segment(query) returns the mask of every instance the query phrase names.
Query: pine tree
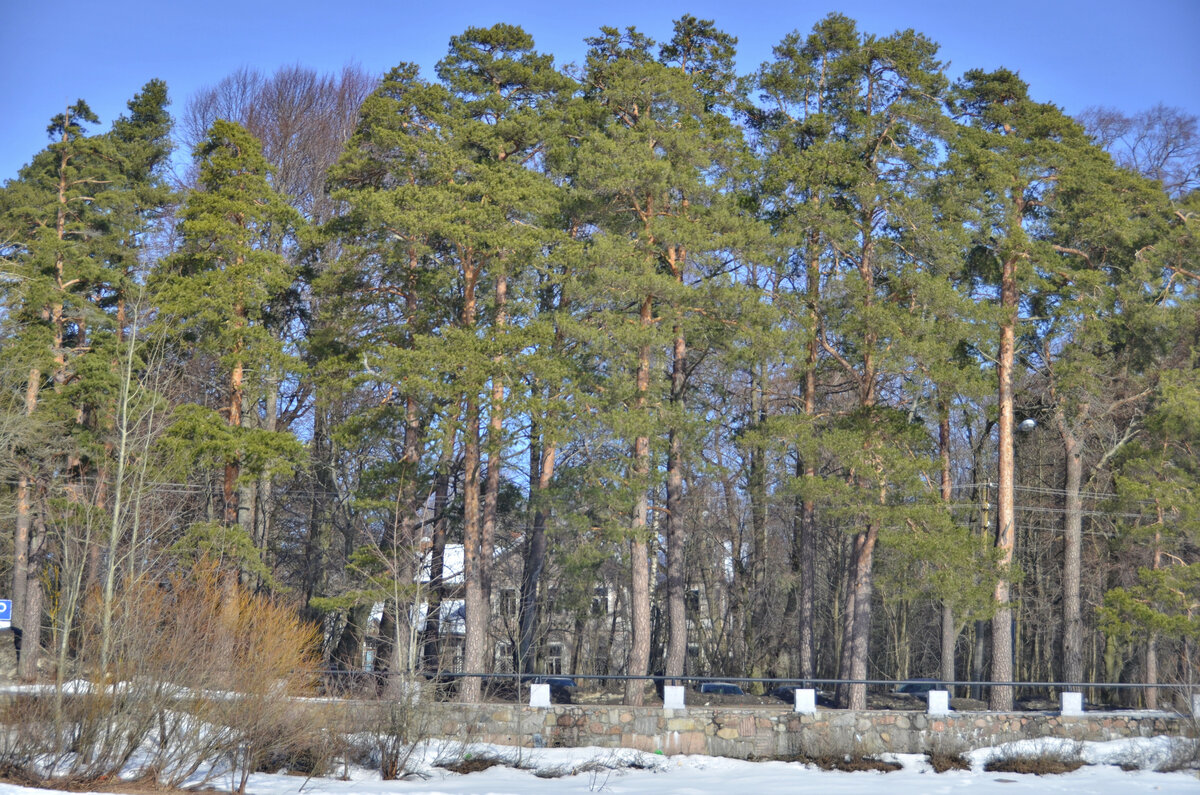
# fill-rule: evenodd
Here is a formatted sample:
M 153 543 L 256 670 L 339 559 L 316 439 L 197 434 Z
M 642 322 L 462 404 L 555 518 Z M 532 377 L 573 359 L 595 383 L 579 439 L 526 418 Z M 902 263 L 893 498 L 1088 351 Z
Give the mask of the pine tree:
M 239 125 L 219 119 L 193 154 L 199 168 L 200 189 L 190 194 L 181 212 L 182 246 L 155 275 L 156 297 L 162 324 L 169 324 L 177 338 L 211 358 L 219 378 L 219 410 L 196 404 L 177 407 L 171 434 L 177 448 L 194 465 L 210 463 L 223 467 L 221 528 L 210 529 L 223 537 L 237 529 L 249 539 L 251 516 L 239 493 L 243 477 L 273 469 L 286 470 L 299 460 L 300 446 L 293 436 L 249 427 L 242 421 L 247 408 L 256 405 L 264 387 L 263 373 L 288 369 L 294 362 L 265 322 L 274 304 L 292 284 L 296 274 L 278 250 L 278 241 L 288 239 L 299 225 L 298 215 L 269 184 L 269 168 L 258 141 Z M 230 541 L 229 550 L 242 549 L 239 541 Z
M 890 526 L 904 526 L 893 507 L 920 479 L 911 461 L 927 459 L 927 441 L 895 406 L 886 406 L 887 393 L 919 353 L 910 346 L 932 320 L 922 313 L 924 285 L 942 278 L 918 262 L 906 240 L 917 236 L 915 220 L 930 214 L 921 193 L 931 169 L 941 119 L 937 99 L 946 87 L 934 44 L 909 30 L 882 39 L 859 33 L 851 19 L 831 14 L 805 40 L 793 33 L 777 49 L 777 61 L 763 68 L 759 82 L 775 105 L 757 116 L 769 156 L 765 172 L 769 216 L 791 252 L 786 261 L 804 269 L 800 338 L 803 421 L 795 422 L 801 454 L 801 558 L 812 557 L 818 452 L 833 459 L 838 479 L 827 478 L 820 488 L 833 515 L 843 515 L 856 529 L 849 558 L 840 669 L 841 678 L 865 679 L 868 672 L 874 556 L 880 534 Z M 853 403 L 830 402 L 824 409 L 834 419 L 813 439 L 812 415 L 818 412 L 814 378 L 823 359 L 854 396 Z M 801 670 L 811 669 L 811 589 L 801 593 Z M 865 709 L 865 686 L 854 685 L 844 694 L 852 708 Z M 802 583 L 815 575 L 811 564 L 804 562 Z
M 969 200 L 978 212 L 973 225 L 976 235 L 970 257 L 975 273 L 998 288 L 999 301 L 994 323 L 999 332 L 996 358 L 998 474 L 996 546 L 1001 553 L 1002 575 L 995 590 L 996 612 L 992 621 L 992 679 L 1000 682 L 1012 680 L 1013 644 L 1010 576 L 1004 573 L 1012 565 L 1016 535 L 1014 503 L 1014 382 L 1017 360 L 1018 330 L 1034 303 L 1051 301 L 1057 283 L 1088 285 L 1088 256 L 1054 243 L 1048 226 L 1086 171 L 1090 148 L 1081 128 L 1053 105 L 1031 101 L 1026 85 L 1013 73 L 1003 69 L 991 73 L 969 70 L 958 84 L 953 109 L 962 122 L 951 152 L 951 168 L 977 197 Z M 1012 687 L 992 687 L 990 701 L 993 710 L 1012 709 Z
M 671 628 L 666 657 L 667 675 L 682 675 L 686 644 L 684 538 L 682 527 L 683 474 L 689 421 L 686 400 L 689 337 L 715 321 L 701 307 L 709 305 L 705 277 L 722 255 L 738 245 L 739 221 L 732 196 L 723 192 L 742 146 L 739 132 L 714 107 L 722 101 L 713 87 L 729 85 L 733 40 L 706 22 L 687 17 L 676 24 L 676 35 L 655 60 L 652 41 L 632 28 L 623 33 L 608 27 L 591 40 L 584 76 L 584 98 L 577 104 L 569 136 L 578 141 L 566 170 L 576 188 L 594 198 L 592 291 L 603 298 L 596 318 L 600 356 L 620 363 L 607 375 L 605 410 L 618 437 L 628 440 L 631 448 L 627 481 L 633 507 L 628 532 L 632 573 L 630 674 L 646 673 L 650 662 L 649 501 L 654 437 L 666 442 L 667 609 Z M 665 351 L 671 360 L 669 385 L 652 384 L 651 361 Z M 632 681 L 626 687 L 626 703 L 641 703 L 641 683 Z
M 536 167 L 543 156 L 556 95 L 571 85 L 549 58 L 534 51 L 532 39 L 518 27 L 499 25 L 486 29 L 473 28 L 452 39 L 450 52 L 437 68 L 443 85 L 423 85 L 411 69 L 395 69 L 366 107 L 362 125 L 336 174 L 352 213 L 338 225 L 360 241 L 357 245 L 390 269 L 382 280 L 405 298 L 404 322 L 377 352 L 386 378 L 402 383 L 407 416 L 404 460 L 410 464 L 401 493 L 416 497 L 417 424 L 437 430 L 441 449 L 450 450 L 460 435 L 463 443 L 463 533 L 466 556 L 466 667 L 473 672 L 486 669 L 491 569 L 506 441 L 505 418 L 519 390 L 510 375 L 518 369 L 513 359 L 531 347 L 541 327 L 535 324 L 538 263 L 552 236 L 543 229 L 543 218 L 555 210 L 554 186 Z M 461 697 L 478 700 L 479 680 L 465 681 Z M 401 547 L 415 548 L 412 526 L 401 527 Z M 487 411 L 486 474 L 482 471 L 485 446 L 479 427 Z M 441 417 L 420 416 L 433 406 L 441 406 Z M 438 307 L 452 308 L 453 315 L 440 315 Z
M 21 674 L 29 677 L 35 669 L 40 642 L 43 560 L 57 543 L 61 556 L 70 543 L 72 568 L 58 582 L 70 584 L 86 574 L 90 584 L 99 574 L 101 539 L 75 522 L 82 515 L 108 510 L 111 423 L 116 412 L 116 390 L 121 380 L 116 343 L 127 328 L 120 297 L 142 268 L 145 240 L 169 196 L 159 174 L 169 152 L 165 85 L 153 80 L 129 104 L 130 116 L 119 118 L 109 133 L 94 136 L 83 125 L 99 122 L 82 99 L 51 121 L 48 131 L 55 143 L 36 156 L 0 194 L 0 216 L 7 242 L 5 256 L 17 278 L 4 286 L 5 323 L 10 325 L 6 370 L 23 372 L 19 410 L 26 420 L 23 449 L 16 453 L 18 472 L 14 579 L 15 625 L 26 632 Z M 75 614 L 73 603 L 59 613 L 62 633 L 70 633 Z

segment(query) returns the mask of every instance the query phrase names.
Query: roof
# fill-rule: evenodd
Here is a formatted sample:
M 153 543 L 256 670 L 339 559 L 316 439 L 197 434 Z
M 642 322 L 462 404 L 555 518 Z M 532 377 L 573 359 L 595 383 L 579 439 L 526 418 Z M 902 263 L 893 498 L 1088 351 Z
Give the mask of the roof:
M 454 585 L 464 583 L 465 555 L 463 544 L 446 544 L 443 553 L 443 567 L 444 583 Z M 418 582 L 427 583 L 432 581 L 432 549 L 428 548 L 423 552 L 421 565 L 418 576 Z

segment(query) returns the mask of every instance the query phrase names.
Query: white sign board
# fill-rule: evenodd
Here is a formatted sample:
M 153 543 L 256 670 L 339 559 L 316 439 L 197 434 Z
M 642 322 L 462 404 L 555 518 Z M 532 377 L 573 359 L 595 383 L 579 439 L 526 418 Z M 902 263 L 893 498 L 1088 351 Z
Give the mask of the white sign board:
M 11 628 L 12 612 L 12 604 L 11 600 L 0 600 L 0 629 L 6 629 Z
M 547 708 L 551 706 L 550 684 L 532 684 L 530 687 L 530 706 Z

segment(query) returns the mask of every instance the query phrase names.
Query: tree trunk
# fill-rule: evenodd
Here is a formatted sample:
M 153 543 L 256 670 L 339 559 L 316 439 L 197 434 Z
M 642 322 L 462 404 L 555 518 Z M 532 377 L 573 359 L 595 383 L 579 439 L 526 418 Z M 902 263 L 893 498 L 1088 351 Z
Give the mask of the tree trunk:
M 226 461 L 223 485 L 224 510 L 223 517 L 225 525 L 231 527 L 239 523 L 239 492 L 237 486 L 240 470 L 240 462 L 236 460 Z M 237 361 L 233 366 L 230 377 L 230 395 L 228 407 L 228 424 L 232 427 L 242 427 L 243 393 L 243 366 L 241 361 Z
M 683 485 L 682 468 L 683 449 L 681 432 L 673 428 L 669 433 L 666 481 L 666 546 L 666 594 L 668 625 L 668 637 L 664 669 L 668 677 L 683 676 L 687 647 L 687 627 L 685 594 L 686 576 L 685 541 L 682 512 Z M 672 402 L 681 402 L 682 396 L 686 350 L 683 336 L 677 331 L 674 344 L 674 359 L 672 371 Z
M 421 545 L 417 533 L 420 504 L 418 470 L 420 458 L 422 431 L 417 399 L 411 396 L 406 397 L 401 479 L 397 493 L 398 527 L 399 536 L 396 550 L 397 594 L 412 593 L 413 597 L 405 599 L 404 617 L 405 647 L 404 672 L 411 674 L 417 670 L 421 654 L 420 631 L 416 618 L 422 595 L 415 592 L 414 585 L 419 579 L 421 560 Z
M 854 593 L 852 606 L 853 618 L 850 637 L 847 642 L 850 646 L 850 666 L 847 679 L 866 679 L 868 675 L 870 627 L 871 623 L 871 603 L 873 591 L 873 553 L 878 534 L 878 527 L 873 521 L 861 535 L 861 543 L 856 543 L 856 553 L 854 557 L 854 577 L 851 587 Z M 856 683 L 849 686 L 848 708 L 852 710 L 865 710 L 867 706 L 867 684 Z
M 1078 439 L 1068 432 L 1064 421 L 1062 426 L 1066 461 L 1064 533 L 1063 594 L 1063 664 L 1062 675 L 1065 682 L 1083 682 L 1083 629 L 1080 598 L 1082 505 L 1080 492 L 1082 481 L 1082 450 Z M 1076 692 L 1080 688 L 1070 688 Z
M 254 540 L 263 562 L 269 567 L 268 552 L 272 526 L 274 507 L 273 479 L 270 473 L 265 471 L 258 477 L 254 523 L 255 533 Z M 278 427 L 278 376 L 271 374 L 266 382 L 264 429 L 274 433 Z
M 648 511 L 647 480 L 650 468 L 649 437 L 637 436 L 633 448 L 633 478 L 637 492 L 630 531 L 631 575 L 631 636 L 627 672 L 630 676 L 645 676 L 648 672 L 650 653 L 650 576 L 648 542 Z M 639 413 L 645 410 L 650 374 L 650 348 L 644 344 L 639 350 L 636 384 L 635 410 Z M 643 702 L 644 680 L 630 679 L 625 683 L 625 704 L 639 707 Z M 652 297 L 646 296 L 641 304 L 640 319 L 643 329 L 652 325 Z
M 333 475 L 333 452 L 327 429 L 328 415 L 319 402 L 314 408 L 312 448 L 312 464 L 314 472 L 314 492 L 310 506 L 310 517 L 304 555 L 303 582 L 304 604 L 301 614 L 309 621 L 319 620 L 321 613 L 310 605 L 313 597 L 326 595 L 327 569 L 326 561 L 332 544 L 333 528 L 332 513 L 330 503 L 334 488 Z
M 852 540 L 851 550 L 844 567 L 844 594 L 845 602 L 842 618 L 842 636 L 839 650 L 838 679 L 851 679 L 854 628 L 857 615 L 856 604 L 858 590 L 855 586 L 861 549 L 865 541 L 865 533 L 856 533 Z M 849 705 L 850 697 L 850 685 L 842 682 L 836 689 L 836 699 L 838 704 L 845 707 Z
M 331 661 L 338 668 L 342 670 L 353 670 L 359 668 L 362 664 L 362 645 L 366 626 L 369 620 L 372 606 L 368 604 L 352 606 L 347 612 L 345 624 L 331 655 Z
M 485 568 L 488 562 L 483 559 L 483 542 L 480 521 L 480 483 L 479 474 L 480 458 L 479 413 L 476 397 L 468 395 L 465 401 L 464 491 L 464 557 L 466 632 L 463 663 L 466 672 L 481 673 L 485 664 L 486 640 L 490 616 L 487 602 Z M 478 703 L 481 693 L 481 680 L 472 676 L 460 681 L 460 700 L 466 703 Z
M 480 569 L 483 604 L 490 606 L 492 585 L 491 578 L 491 562 L 494 556 L 494 549 L 498 503 L 502 466 L 504 401 L 505 390 L 503 372 L 504 359 L 502 354 L 494 357 L 487 441 L 488 450 L 486 479 L 483 496 L 480 556 L 486 563 Z M 494 322 L 496 336 L 502 336 L 506 322 L 507 279 L 501 272 L 496 278 L 495 292 L 496 314 Z M 491 658 L 488 654 L 484 662 Z
M 434 518 L 430 552 L 430 574 L 424 645 L 424 656 L 426 671 L 441 671 L 441 605 L 445 597 L 444 555 L 447 538 L 447 521 L 446 512 L 449 501 L 451 470 L 454 454 L 454 440 L 452 435 L 444 444 L 435 481 L 433 498 Z
M 644 537 L 634 537 L 630 543 L 631 565 L 631 638 L 627 674 L 633 676 L 643 676 L 648 673 L 650 650 L 650 595 L 648 547 Z M 645 681 L 640 679 L 630 679 L 625 682 L 625 704 L 632 706 L 642 706 Z M 645 497 L 641 497 L 635 512 L 641 511 L 644 516 L 647 506 Z M 639 530 L 635 522 L 634 530 Z M 645 528 L 640 529 L 644 536 Z
M 29 475 L 22 471 L 18 477 L 16 499 L 16 517 L 14 539 L 13 596 L 13 626 L 22 630 L 25 613 L 25 599 L 29 570 L 29 560 L 32 524 L 32 485 Z M 30 371 L 27 382 L 24 407 L 26 417 L 31 417 L 36 408 L 40 383 L 41 373 L 35 368 Z
M 815 502 L 809 497 L 801 503 L 800 532 L 800 559 L 801 575 L 799 610 L 799 653 L 800 675 L 802 679 L 816 678 L 815 653 L 816 549 L 816 517 Z M 805 483 L 815 483 L 816 473 L 815 467 L 806 459 L 803 465 Z
M 953 608 L 948 603 L 943 603 L 941 621 L 941 677 L 945 687 L 953 697 L 955 688 L 952 683 L 956 678 L 955 651 L 958 634 L 958 628 L 955 623 Z
M 950 436 L 950 402 L 943 396 L 939 395 L 938 405 L 939 417 L 939 444 L 941 500 L 948 505 L 952 502 L 952 482 Z M 955 680 L 955 650 L 957 635 L 953 609 L 950 603 L 944 601 L 942 607 L 941 634 L 941 678 L 952 696 L 955 688 L 950 683 Z
M 801 678 L 810 679 L 816 677 L 815 658 L 815 610 L 816 508 L 811 494 L 816 481 L 816 466 L 810 451 L 809 455 L 801 455 L 805 494 L 801 506 L 800 537 L 801 565 L 801 583 L 799 613 L 799 649 Z M 803 412 L 809 419 L 816 414 L 816 371 L 819 353 L 819 343 L 816 336 L 820 282 L 819 260 L 814 252 L 810 257 L 806 275 L 807 289 L 806 294 L 812 326 L 805 365 L 803 393 Z M 819 239 L 814 234 L 809 241 L 810 251 L 817 252 Z
M 258 529 L 256 525 L 258 493 L 254 479 L 242 478 L 241 460 L 238 463 L 237 478 L 240 482 L 236 486 L 236 523 L 258 550 Z M 245 391 L 244 382 L 241 390 L 242 404 L 239 424 L 244 427 L 256 429 L 260 427 L 260 420 L 255 406 Z
M 1157 647 L 1158 637 L 1157 633 L 1152 633 L 1147 642 L 1145 658 L 1145 682 L 1151 685 L 1158 684 L 1159 671 Z M 1151 710 L 1158 710 L 1158 687 L 1149 687 L 1144 690 L 1145 696 L 1145 708 Z
M 18 672 L 20 678 L 25 681 L 31 681 L 36 678 L 38 665 L 41 653 L 42 617 L 44 591 L 40 575 L 45 532 L 35 522 L 30 534 L 29 551 L 29 563 L 26 577 L 24 610 L 21 619 L 21 645 Z
M 484 559 L 484 545 L 480 517 L 480 430 L 478 397 L 470 390 L 464 397 L 464 468 L 463 475 L 464 517 L 463 521 L 466 631 L 463 662 L 465 670 L 470 673 L 481 673 L 485 664 L 486 642 L 490 616 L 487 599 L 488 570 L 491 561 Z M 474 329 L 476 313 L 475 292 L 477 273 L 473 265 L 467 264 L 464 268 L 464 304 L 462 312 L 462 326 L 466 329 Z M 481 679 L 469 677 L 460 681 L 459 700 L 465 703 L 478 703 L 481 697 Z
M 1157 633 L 1152 633 L 1147 641 L 1145 672 L 1145 683 L 1153 685 L 1159 682 L 1158 638 Z M 1161 566 L 1162 553 L 1161 544 L 1161 531 L 1156 529 L 1155 533 L 1152 560 L 1152 570 L 1158 570 Z M 1158 709 L 1158 690 L 1155 686 L 1145 690 L 1145 705 L 1147 709 Z M 1160 528 L 1163 516 L 1163 510 L 1161 505 L 1157 507 Z
M 1013 649 L 1010 570 L 1012 566 L 1015 548 L 1013 368 L 1015 364 L 1015 331 L 1018 297 L 1016 278 L 1017 259 L 1010 258 L 1004 262 L 1001 289 L 1001 304 L 1004 315 L 1001 327 L 997 364 L 998 384 L 998 496 L 996 546 L 999 551 L 999 575 L 994 594 L 996 609 L 992 622 L 992 659 L 991 678 L 993 682 L 1007 682 L 1013 679 Z M 1013 688 L 1009 686 L 992 686 L 988 704 L 992 711 L 1011 711 L 1013 707 Z
M 534 661 L 533 646 L 538 627 L 538 589 L 546 555 L 546 528 L 548 511 L 546 497 L 553 474 L 557 449 L 553 442 L 544 442 L 540 449 L 531 445 L 531 459 L 536 456 L 536 473 L 533 522 L 526 546 L 521 585 L 520 604 L 518 658 L 523 673 L 533 673 Z
M 669 433 L 666 481 L 666 594 L 668 625 L 668 636 L 664 668 L 667 676 L 683 676 L 686 658 L 687 630 L 685 593 L 686 579 L 685 536 L 683 525 L 683 450 L 682 431 L 674 425 L 682 421 L 687 362 L 687 349 L 685 336 L 681 324 L 676 323 L 673 328 L 673 340 L 670 400 L 674 415 Z M 682 285 L 686 251 L 681 247 L 672 246 L 667 249 L 668 263 L 678 283 Z
M 386 602 L 380 625 L 380 646 L 389 653 L 383 656 L 388 671 L 409 676 L 417 666 L 421 645 L 415 619 L 417 608 L 413 587 L 418 578 L 418 544 L 415 536 L 417 523 L 416 470 L 419 457 L 420 428 L 416 400 L 410 397 L 406 401 L 405 428 L 402 446 L 402 469 L 398 481 L 392 521 L 382 540 L 382 552 L 392 563 L 392 590 Z M 389 692 L 395 692 L 402 679 L 394 676 L 388 680 Z

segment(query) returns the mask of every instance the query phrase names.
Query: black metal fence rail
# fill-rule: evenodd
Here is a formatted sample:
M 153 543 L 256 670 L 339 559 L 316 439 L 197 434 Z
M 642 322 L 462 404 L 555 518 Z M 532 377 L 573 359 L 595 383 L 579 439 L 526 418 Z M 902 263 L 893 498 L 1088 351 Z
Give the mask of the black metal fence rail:
M 345 669 L 322 669 L 324 675 L 384 678 L 415 676 L 440 681 L 476 678 L 487 680 L 510 680 L 524 683 L 551 680 L 598 681 L 617 681 L 640 680 L 661 683 L 697 683 L 765 684 L 779 687 L 790 686 L 818 687 L 824 685 L 835 686 L 861 684 L 872 686 L 931 685 L 979 688 L 1004 687 L 1027 689 L 1147 689 L 1200 691 L 1200 683 L 1087 682 L 1038 681 L 946 680 L 934 678 L 886 679 L 783 678 L 771 677 L 699 676 L 671 676 L 659 674 L 638 675 L 624 674 L 538 674 L 483 672 L 430 672 L 413 674 Z

